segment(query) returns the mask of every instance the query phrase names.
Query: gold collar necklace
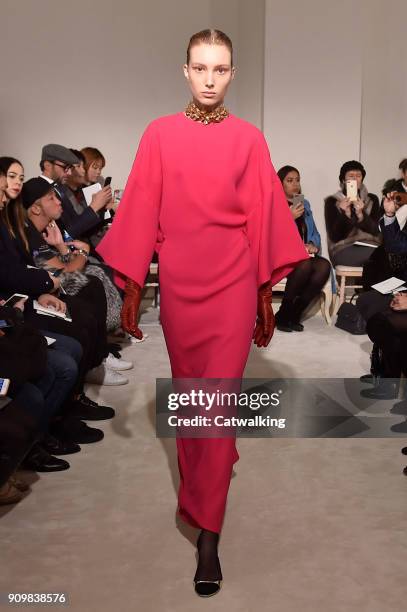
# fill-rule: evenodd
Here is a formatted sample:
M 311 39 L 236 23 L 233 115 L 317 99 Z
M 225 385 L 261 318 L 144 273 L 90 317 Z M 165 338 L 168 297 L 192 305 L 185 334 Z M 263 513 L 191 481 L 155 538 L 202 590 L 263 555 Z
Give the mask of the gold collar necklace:
M 201 110 L 192 100 L 187 106 L 185 110 L 185 115 L 189 118 L 195 121 L 200 122 L 206 125 L 210 123 L 219 123 L 229 116 L 229 112 L 223 104 L 211 111 L 207 111 Z

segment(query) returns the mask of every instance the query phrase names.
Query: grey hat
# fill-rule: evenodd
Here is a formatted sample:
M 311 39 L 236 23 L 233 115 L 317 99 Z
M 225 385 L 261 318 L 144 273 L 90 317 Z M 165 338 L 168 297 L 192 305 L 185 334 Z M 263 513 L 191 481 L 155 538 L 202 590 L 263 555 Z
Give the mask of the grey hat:
M 55 144 L 47 144 L 42 149 L 41 161 L 60 161 L 66 164 L 72 165 L 80 163 L 80 160 L 67 148 L 61 145 Z

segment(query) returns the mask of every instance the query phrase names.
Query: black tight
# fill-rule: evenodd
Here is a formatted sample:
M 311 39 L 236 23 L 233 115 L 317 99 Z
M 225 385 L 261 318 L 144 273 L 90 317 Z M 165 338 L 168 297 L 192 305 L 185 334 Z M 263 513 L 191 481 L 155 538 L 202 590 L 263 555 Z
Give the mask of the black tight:
M 329 277 L 331 268 L 330 262 L 322 257 L 314 257 L 300 262 L 293 271 L 287 277 L 287 281 L 283 299 L 279 314 L 280 321 L 293 322 L 299 322 L 302 313 L 308 306 L 319 294 Z

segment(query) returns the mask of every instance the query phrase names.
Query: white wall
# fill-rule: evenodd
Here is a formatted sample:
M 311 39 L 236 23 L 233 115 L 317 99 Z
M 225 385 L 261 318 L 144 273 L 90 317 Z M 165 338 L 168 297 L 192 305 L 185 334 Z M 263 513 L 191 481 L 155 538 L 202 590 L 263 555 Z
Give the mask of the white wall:
M 276 170 L 283 165 L 289 164 L 298 168 L 301 172 L 303 192 L 311 203 L 320 233 L 325 236 L 323 209 L 323 198 L 338 188 L 339 167 L 343 161 L 359 158 L 361 97 L 361 63 L 360 16 L 354 9 L 355 1 L 344 0 L 340 3 L 330 3 L 328 16 L 326 0 L 309 0 L 305 3 L 282 3 L 277 0 L 266 0 L 266 40 L 265 53 L 264 128 Z
M 400 160 L 407 157 L 407 53 L 406 48 L 407 2 L 403 0 L 369 0 L 369 19 L 365 19 L 364 53 L 363 60 L 363 89 L 361 143 L 361 157 L 369 172 L 369 185 L 378 194 L 387 178 L 398 177 L 398 167 Z
M 407 3 L 403 0 L 344 0 L 337 2 L 322 0 L 309 0 L 305 2 L 281 2 L 277 0 L 266 0 L 265 75 L 264 98 L 264 130 L 269 143 L 276 168 L 288 163 L 298 167 L 301 173 L 304 194 L 310 199 L 318 227 L 325 243 L 325 228 L 323 210 L 323 198 L 337 189 L 340 164 L 347 160 L 354 159 L 362 161 L 367 171 L 366 183 L 371 192 L 379 192 L 385 179 L 397 174 L 397 167 L 400 159 L 407 156 L 407 90 L 405 40 L 405 31 L 407 20 Z
M 42 144 L 53 142 L 76 148 L 91 145 L 101 149 L 108 161 L 105 173 L 113 176 L 113 186 L 120 187 L 124 185 L 142 132 L 148 122 L 158 116 L 183 110 L 189 98 L 189 92 L 181 70 L 189 37 L 196 31 L 209 27 L 224 29 L 233 39 L 238 67 L 240 55 L 243 60 L 228 100 L 233 111 L 254 123 L 261 124 L 263 61 L 263 36 L 258 34 L 263 27 L 264 1 L 260 1 L 250 11 L 245 0 L 148 0 L 72 0 L 65 2 L 54 0 L 2 0 L 0 11 L 0 51 L 2 60 L 0 108 L 0 154 L 14 155 L 25 164 L 27 178 L 37 174 Z

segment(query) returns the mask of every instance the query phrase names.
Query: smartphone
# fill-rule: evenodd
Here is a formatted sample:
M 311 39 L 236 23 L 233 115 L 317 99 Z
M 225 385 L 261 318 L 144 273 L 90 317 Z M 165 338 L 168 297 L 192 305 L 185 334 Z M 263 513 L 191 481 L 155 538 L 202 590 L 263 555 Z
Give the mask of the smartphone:
M 302 194 L 296 194 L 298 195 L 294 195 L 292 199 L 293 205 L 295 207 L 299 207 L 304 205 L 304 195 Z
M 111 183 L 112 178 L 110 175 L 108 178 L 107 176 L 104 182 L 104 187 L 109 186 Z
M 54 269 L 48 270 L 51 275 L 56 278 L 60 276 L 64 271 L 64 269 L 62 268 L 58 269 Z
M 7 394 L 9 387 L 10 383 L 10 379 L 2 378 L 0 378 L 0 396 L 4 396 Z
M 3 305 L 3 306 L 14 307 L 16 303 L 20 302 L 22 300 L 26 301 L 28 299 L 28 295 L 21 294 L 15 293 L 17 294 L 14 294 L 9 298 L 6 301 Z
M 346 181 L 346 197 L 350 199 L 351 202 L 357 201 L 358 194 L 357 185 L 357 180 L 353 179 Z

